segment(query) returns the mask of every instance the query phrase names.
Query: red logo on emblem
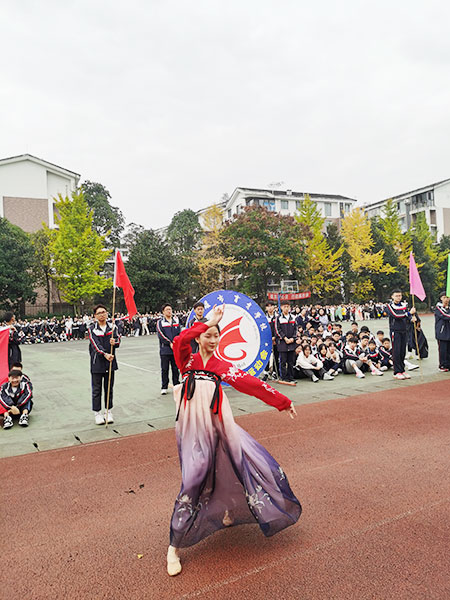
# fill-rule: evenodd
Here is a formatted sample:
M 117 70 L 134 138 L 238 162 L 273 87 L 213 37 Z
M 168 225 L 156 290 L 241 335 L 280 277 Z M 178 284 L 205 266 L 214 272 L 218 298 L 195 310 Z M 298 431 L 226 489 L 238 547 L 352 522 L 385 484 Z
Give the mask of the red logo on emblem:
M 238 357 L 229 357 L 226 353 L 227 348 L 231 345 L 238 343 L 247 342 L 242 336 L 240 332 L 240 323 L 243 317 L 239 317 L 230 323 L 222 330 L 220 338 L 219 344 L 216 350 L 216 354 L 220 360 L 236 361 L 243 360 L 247 355 L 246 351 L 242 349 L 242 355 Z

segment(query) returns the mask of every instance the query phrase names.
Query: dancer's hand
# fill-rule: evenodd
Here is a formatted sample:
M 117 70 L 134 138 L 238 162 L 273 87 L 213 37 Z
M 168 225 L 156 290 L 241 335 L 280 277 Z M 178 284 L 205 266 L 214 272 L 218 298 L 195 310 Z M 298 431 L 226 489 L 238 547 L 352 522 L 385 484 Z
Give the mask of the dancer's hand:
M 219 306 L 215 305 L 214 306 L 208 315 L 208 320 L 206 324 L 209 327 L 215 326 L 219 323 L 223 316 L 224 310 L 224 305 Z
M 410 314 L 412 314 L 412 315 L 416 313 L 416 308 L 414 307 L 413 306 L 410 310 Z
M 291 419 L 294 419 L 297 415 L 297 413 L 294 406 L 292 402 L 291 401 L 291 405 L 286 409 L 285 410 L 289 415 Z

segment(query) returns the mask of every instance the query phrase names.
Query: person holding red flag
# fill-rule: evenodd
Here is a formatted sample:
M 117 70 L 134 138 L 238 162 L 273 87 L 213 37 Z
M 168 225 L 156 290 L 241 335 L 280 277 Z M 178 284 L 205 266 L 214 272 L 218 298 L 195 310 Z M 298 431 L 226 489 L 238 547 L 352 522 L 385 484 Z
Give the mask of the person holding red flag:
M 112 411 L 113 402 L 114 373 L 118 368 L 115 353 L 120 344 L 120 336 L 114 323 L 108 320 L 108 313 L 107 309 L 104 305 L 100 304 L 94 307 L 93 314 L 95 322 L 89 326 L 88 331 L 90 344 L 89 345 L 92 397 L 92 409 L 95 414 L 95 424 L 101 425 L 114 422 Z M 104 390 L 104 400 L 106 412 L 103 415 L 101 411 L 102 405 L 102 387 Z

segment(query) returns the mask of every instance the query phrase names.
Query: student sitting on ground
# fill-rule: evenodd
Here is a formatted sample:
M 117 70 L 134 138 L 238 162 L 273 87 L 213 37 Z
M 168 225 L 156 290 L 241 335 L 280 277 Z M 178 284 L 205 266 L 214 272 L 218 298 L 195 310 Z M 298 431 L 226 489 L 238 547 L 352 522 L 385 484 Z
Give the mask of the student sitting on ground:
M 377 348 L 381 347 L 383 344 L 383 340 L 385 339 L 384 332 L 380 330 L 378 330 L 376 336 L 375 340 L 376 342 Z
M 0 414 L 3 414 L 3 429 L 10 429 L 13 425 L 12 415 L 20 415 L 19 424 L 24 427 L 28 426 L 29 413 L 31 412 L 33 404 L 32 399 L 32 387 L 30 383 L 22 378 L 22 374 L 20 370 L 16 369 L 12 369 L 8 375 L 8 382 L 4 383 L 0 388 Z
M 361 357 L 360 359 L 361 350 L 357 346 L 359 340 L 355 337 L 348 337 L 347 342 L 344 348 L 343 353 L 343 369 L 344 373 L 350 374 L 355 373 L 357 378 L 364 378 L 365 376 L 362 370 L 364 363 Z
M 342 372 L 342 355 L 337 349 L 333 341 L 329 341 L 331 342 L 327 345 L 326 357 L 324 361 L 320 355 L 319 357 L 324 363 L 324 368 L 330 375 L 334 377 Z M 319 353 L 323 355 L 323 350 L 319 349 Z
M 361 369 L 363 372 L 367 372 L 370 370 L 372 375 L 382 376 L 383 372 L 376 367 L 372 362 L 369 356 L 369 338 L 367 335 L 363 335 L 359 343 L 359 359 L 362 361 L 363 365 Z
M 379 347 L 379 351 L 381 358 L 381 368 L 386 367 L 385 371 L 386 370 L 393 367 L 393 361 L 390 341 L 389 338 L 384 338 L 382 342 L 382 346 Z
M 306 344 L 299 348 L 296 349 L 297 355 L 296 365 L 296 370 L 310 379 L 314 382 L 318 382 L 320 378 L 327 380 L 333 380 L 333 376 L 328 374 L 323 367 L 323 364 L 321 360 L 313 355 L 311 351 L 311 347 Z
M 377 369 L 381 371 L 386 371 L 387 367 L 382 365 L 382 358 L 378 347 L 375 339 L 371 339 L 368 343 L 368 352 L 367 354 L 368 358 L 375 367 Z
M 20 362 L 16 362 L 12 365 L 11 369 L 14 370 L 18 370 L 21 372 L 22 376 L 22 381 L 29 383 L 31 389 L 33 392 L 33 387 L 30 378 L 24 373 L 23 372 L 23 364 Z

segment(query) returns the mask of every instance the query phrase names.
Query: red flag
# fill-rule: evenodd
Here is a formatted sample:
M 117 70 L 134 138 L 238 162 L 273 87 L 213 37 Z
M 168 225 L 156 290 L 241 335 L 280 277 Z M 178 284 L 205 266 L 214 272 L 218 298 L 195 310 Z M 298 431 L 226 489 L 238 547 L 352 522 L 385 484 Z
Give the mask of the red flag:
M 115 267 L 114 284 L 115 287 L 123 288 L 124 298 L 130 320 L 138 312 L 135 304 L 134 297 L 135 292 L 127 275 L 121 255 L 119 250 L 116 253 Z
M 426 298 L 426 294 L 424 290 L 418 270 L 412 252 L 410 253 L 409 264 L 410 292 L 412 296 L 413 294 L 422 301 Z
M 8 350 L 10 330 L 9 327 L 0 327 L 0 384 L 1 384 L 8 380 L 8 374 L 9 370 L 8 361 Z

